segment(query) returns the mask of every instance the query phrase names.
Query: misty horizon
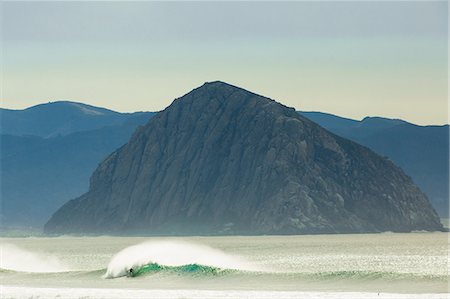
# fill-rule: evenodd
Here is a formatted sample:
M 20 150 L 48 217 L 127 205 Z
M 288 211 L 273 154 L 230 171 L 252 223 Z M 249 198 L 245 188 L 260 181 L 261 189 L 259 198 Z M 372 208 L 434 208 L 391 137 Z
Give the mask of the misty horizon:
M 417 124 L 448 124 L 447 82 L 448 30 L 447 2 L 431 2 L 229 2 L 94 2 L 1 2 L 0 9 L 2 17 L 3 87 L 1 106 L 7 108 L 22 108 L 53 99 L 70 99 L 125 112 L 144 110 L 158 111 L 168 106 L 171 100 L 193 87 L 211 80 L 222 80 L 260 93 L 300 110 L 321 111 L 356 119 L 371 115 L 404 119 Z

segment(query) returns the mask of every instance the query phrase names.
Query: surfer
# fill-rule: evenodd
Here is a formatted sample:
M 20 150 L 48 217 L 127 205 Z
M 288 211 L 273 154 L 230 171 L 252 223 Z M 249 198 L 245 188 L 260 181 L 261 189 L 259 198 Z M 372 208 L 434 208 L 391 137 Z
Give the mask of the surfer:
M 130 268 L 129 271 L 129 276 L 132 276 L 133 274 L 133 268 Z

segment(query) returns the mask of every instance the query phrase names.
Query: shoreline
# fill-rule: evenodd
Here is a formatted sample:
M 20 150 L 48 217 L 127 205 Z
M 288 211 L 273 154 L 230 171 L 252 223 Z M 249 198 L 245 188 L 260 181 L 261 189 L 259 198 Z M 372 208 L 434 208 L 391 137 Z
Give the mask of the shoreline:
M 173 290 L 157 289 L 149 290 L 101 288 L 54 288 L 24 287 L 8 286 L 0 285 L 0 291 L 2 299 L 29 298 L 41 297 L 50 299 L 53 298 L 82 299 L 93 298 L 109 298 L 113 299 L 118 298 L 124 299 L 129 298 L 159 298 L 164 299 L 187 298 L 197 299 L 204 298 L 214 299 L 231 298 L 267 298 L 292 299 L 296 298 L 309 299 L 334 299 L 338 298 L 353 299 L 440 299 L 447 299 L 448 293 L 432 293 L 414 294 L 392 293 L 359 292 L 319 291 L 288 291 L 232 290 L 185 290 L 187 289 Z

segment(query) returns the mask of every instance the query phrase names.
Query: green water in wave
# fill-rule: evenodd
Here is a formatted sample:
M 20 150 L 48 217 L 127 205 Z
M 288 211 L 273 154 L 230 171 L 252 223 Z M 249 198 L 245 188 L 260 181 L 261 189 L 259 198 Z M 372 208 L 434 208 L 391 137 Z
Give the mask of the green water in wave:
M 146 274 L 154 274 L 160 272 L 183 275 L 184 274 L 204 276 L 205 275 L 209 275 L 213 276 L 236 272 L 237 270 L 222 269 L 217 267 L 207 266 L 196 264 L 191 264 L 179 266 L 166 266 L 155 263 L 151 263 L 134 270 L 130 276 L 134 277 L 139 276 Z

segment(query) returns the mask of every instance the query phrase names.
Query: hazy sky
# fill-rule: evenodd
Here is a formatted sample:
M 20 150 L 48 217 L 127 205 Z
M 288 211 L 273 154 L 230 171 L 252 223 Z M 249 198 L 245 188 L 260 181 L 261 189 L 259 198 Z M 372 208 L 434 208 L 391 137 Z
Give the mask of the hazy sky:
M 1 2 L 2 38 L 2 108 L 23 108 L 39 103 L 65 99 L 106 107 L 118 111 L 161 110 L 178 97 L 207 81 L 221 80 L 272 98 L 298 110 L 327 112 L 358 119 L 370 115 L 400 118 L 421 124 L 439 124 L 448 123 L 447 85 L 448 81 L 448 2 L 377 2 L 98 2 Z

